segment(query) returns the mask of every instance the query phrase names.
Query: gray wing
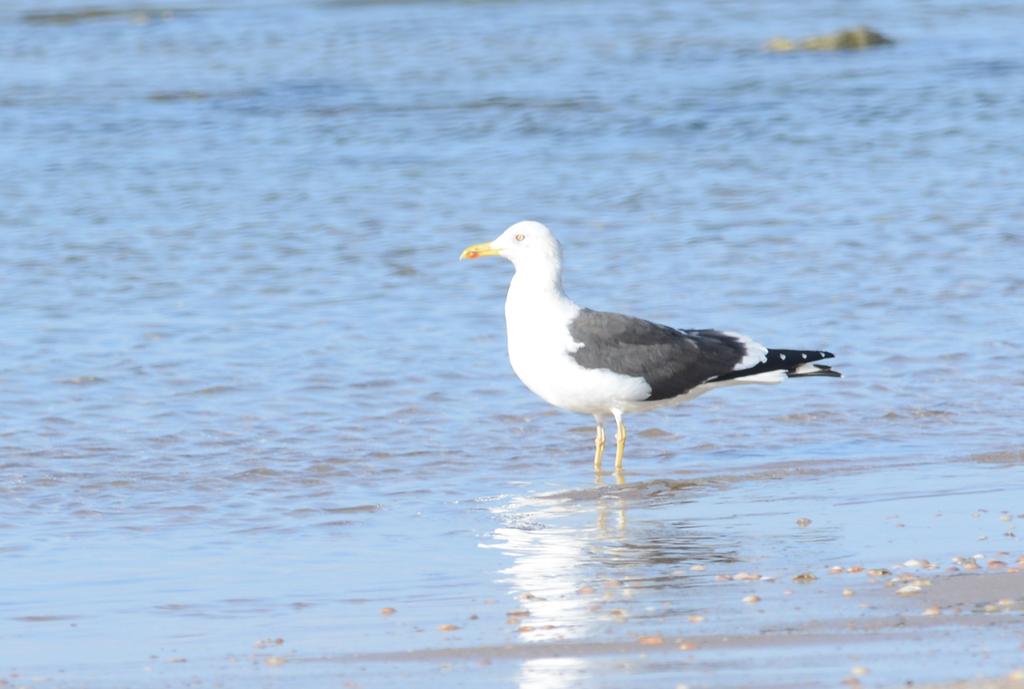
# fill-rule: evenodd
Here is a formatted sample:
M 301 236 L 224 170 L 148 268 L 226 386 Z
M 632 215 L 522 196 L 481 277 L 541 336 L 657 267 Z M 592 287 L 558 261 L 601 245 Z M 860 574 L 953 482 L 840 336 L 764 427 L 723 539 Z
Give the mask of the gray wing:
M 717 376 L 731 373 L 747 352 L 746 346 L 736 337 L 714 330 L 682 330 L 619 314 L 582 309 L 568 327 L 572 338 L 584 345 L 571 355 L 584 368 L 605 369 L 625 375 L 644 378 L 651 387 L 650 401 L 676 397 Z

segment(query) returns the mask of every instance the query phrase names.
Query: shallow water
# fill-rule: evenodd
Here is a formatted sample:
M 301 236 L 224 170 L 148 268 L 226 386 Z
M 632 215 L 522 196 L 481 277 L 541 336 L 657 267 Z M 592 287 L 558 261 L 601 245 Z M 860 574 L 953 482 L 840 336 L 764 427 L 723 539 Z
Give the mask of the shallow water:
M 556 659 L 530 651 L 551 642 L 631 642 L 642 633 L 688 634 L 690 614 L 707 616 L 702 628 L 730 635 L 830 618 L 839 598 L 827 577 L 790 599 L 766 582 L 757 612 L 739 600 L 758 586 L 714 577 L 750 569 L 783 579 L 830 565 L 888 566 L 906 559 L 1021 551 L 1001 512 L 1014 519 L 1024 496 L 1018 415 L 1024 401 L 1024 200 L 1024 71 L 1017 4 L 936 1 L 917 3 L 741 3 L 333 2 L 71 6 L 14 1 L 0 11 L 0 138 L 3 324 L 0 348 L 0 677 L 74 686 L 179 685 L 198 677 L 239 686 L 315 686 L 349 680 L 367 686 L 661 686 L 674 681 L 833 686 L 852 663 L 846 651 L 807 655 L 807 649 L 738 660 L 727 651 L 703 664 L 587 650 Z M 830 348 L 847 378 L 722 391 L 682 408 L 631 417 L 625 483 L 592 477 L 590 420 L 550 410 L 521 387 L 505 360 L 502 297 L 511 269 L 502 262 L 457 263 L 458 251 L 527 216 L 548 222 L 565 244 L 568 292 L 581 303 L 690 327 L 720 327 L 748 333 L 771 346 Z M 1010 622 L 973 638 L 972 666 L 937 653 L 941 638 L 872 650 L 877 684 L 1001 674 L 1015 663 Z M 853 54 L 767 54 L 760 46 L 774 34 L 798 37 L 866 21 L 897 40 L 895 46 Z M 463 660 L 430 655 L 403 664 L 389 652 L 477 648 Z M 506 624 L 508 611 L 528 611 L 530 624 Z M 525 655 L 485 652 L 508 643 Z M 575 591 L 593 587 L 602 607 Z

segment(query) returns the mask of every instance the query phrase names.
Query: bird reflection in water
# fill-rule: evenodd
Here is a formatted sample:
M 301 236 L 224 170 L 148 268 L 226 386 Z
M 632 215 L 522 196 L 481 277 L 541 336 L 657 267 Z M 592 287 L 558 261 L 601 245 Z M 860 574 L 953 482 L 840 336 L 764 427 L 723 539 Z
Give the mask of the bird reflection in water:
M 563 689 L 567 687 L 580 686 L 580 682 L 585 680 L 591 676 L 591 658 L 580 656 L 571 656 L 567 657 L 544 657 L 527 659 L 522 663 L 518 678 L 518 689 Z
M 499 548 L 512 562 L 499 573 L 516 605 L 508 614 L 508 624 L 516 626 L 519 640 L 533 644 L 595 640 L 623 634 L 622 623 L 701 611 L 702 603 L 695 594 L 699 581 L 683 565 L 736 562 L 736 549 L 726 535 L 697 531 L 692 522 L 681 515 L 707 486 L 695 481 L 656 481 L 628 483 L 623 475 L 597 476 L 596 487 L 517 497 L 498 511 L 504 525 L 494 531 L 492 542 L 483 546 Z M 554 689 L 575 685 L 593 661 L 585 655 L 573 656 L 553 645 L 551 655 L 524 660 L 519 677 L 520 689 Z
M 614 510 L 616 518 L 616 530 L 621 535 L 625 535 L 626 525 L 626 504 L 620 495 L 610 494 L 606 497 L 618 503 Z M 609 532 L 608 516 L 613 510 L 605 500 L 597 499 L 597 528 L 599 532 L 605 533 Z M 600 487 L 606 485 L 605 479 L 609 474 L 599 470 L 595 475 L 595 484 Z M 611 473 L 616 485 L 625 485 L 625 474 L 621 471 Z

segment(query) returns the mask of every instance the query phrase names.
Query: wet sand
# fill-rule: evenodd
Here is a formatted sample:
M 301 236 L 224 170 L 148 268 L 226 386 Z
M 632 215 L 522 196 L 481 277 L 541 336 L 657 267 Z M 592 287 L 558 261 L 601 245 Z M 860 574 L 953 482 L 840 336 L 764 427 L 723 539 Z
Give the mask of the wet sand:
M 365 664 L 368 673 L 385 672 L 396 663 L 421 663 L 450 669 L 496 663 L 531 660 L 604 657 L 623 662 L 676 666 L 699 678 L 698 686 L 834 686 L 838 680 L 847 686 L 860 686 L 871 675 L 874 656 L 883 664 L 890 662 L 891 646 L 899 646 L 903 662 L 928 662 L 928 656 L 949 642 L 962 649 L 991 633 L 1024 635 L 1024 618 L 1015 614 L 1024 610 L 1024 573 L 1016 566 L 1006 567 L 996 564 L 993 572 L 935 574 L 933 567 L 895 567 L 892 573 L 847 572 L 827 574 L 829 593 L 858 598 L 872 612 L 869 618 L 859 614 L 839 616 L 831 606 L 823 605 L 807 611 L 803 621 L 784 625 L 767 624 L 757 633 L 703 633 L 697 620 L 686 633 L 635 634 L 631 641 L 560 641 L 492 646 L 433 647 L 402 652 L 370 653 L 294 659 L 301 662 L 353 664 Z M 776 684 L 766 677 L 758 680 L 716 681 L 720 666 L 739 662 L 746 654 L 776 654 L 782 657 L 816 656 L 817 661 L 842 666 L 854 648 L 857 660 L 845 676 L 825 675 L 806 682 Z M 933 686 L 956 687 L 1019 686 L 1024 674 L 1012 672 L 1003 678 L 990 678 Z M 778 578 L 770 583 L 798 602 L 802 586 Z M 985 673 L 983 663 L 965 673 Z M 529 616 L 516 617 L 516 621 L 529 625 Z M 905 586 L 918 586 L 920 591 L 908 592 Z
M 10 685 L 114 687 L 121 676 L 136 677 L 135 686 L 186 686 L 201 680 L 225 687 L 341 685 L 347 687 L 506 687 L 545 689 L 582 686 L 759 687 L 892 687 L 956 681 L 975 688 L 1017 680 L 1024 627 L 1024 551 L 1017 540 L 1019 451 L 1007 450 L 923 463 L 898 460 L 772 462 L 729 470 L 695 461 L 665 477 L 649 468 L 545 492 L 509 476 L 501 494 L 466 493 L 432 505 L 433 513 L 390 517 L 399 528 L 354 549 L 371 567 L 361 574 L 346 557 L 327 554 L 323 562 L 342 584 L 340 605 L 272 592 L 290 584 L 277 579 L 263 597 L 236 597 L 216 606 L 164 603 L 157 614 L 194 620 L 169 643 L 147 641 L 145 633 L 119 653 L 135 658 L 112 664 L 81 656 L 53 667 L 15 667 L 0 677 Z M 102 627 L 104 621 L 51 605 L 35 605 L 36 612 L 13 619 L 32 641 L 44 633 L 60 644 Z M 271 539 L 266 556 L 276 563 L 312 561 L 309 547 Z M 333 510 L 343 520 L 374 519 L 396 508 L 366 503 Z M 237 612 L 255 623 L 241 634 L 218 632 Z
M 606 475 L 593 487 L 499 499 L 488 511 L 503 524 L 479 543 L 487 554 L 496 550 L 511 565 L 480 574 L 498 578 L 490 591 L 423 595 L 429 588 L 386 594 L 386 585 L 347 605 L 349 634 L 336 642 L 309 629 L 304 637 L 273 633 L 226 655 L 159 655 L 148 666 L 154 680 L 175 686 L 191 675 L 231 687 L 262 680 L 283 686 L 306 686 L 328 681 L 348 687 L 460 687 L 515 686 L 525 689 L 584 686 L 757 687 L 889 687 L 922 686 L 979 688 L 1019 685 L 1024 619 L 1024 555 L 1013 530 L 1020 515 L 998 507 L 1015 503 L 1017 493 L 998 490 L 1000 472 L 1013 468 L 1017 451 L 965 458 L 958 466 L 966 473 L 950 473 L 949 463 L 850 466 L 831 462 L 775 463 L 731 474 L 625 480 Z M 742 545 L 707 538 L 671 517 L 687 504 L 712 514 L 720 500 Z M 784 485 L 788 496 L 783 509 L 770 512 L 755 504 L 753 526 L 767 545 L 781 537 L 788 550 L 752 555 L 748 545 L 758 539 L 743 532 L 744 514 L 733 511 L 753 493 L 771 501 Z M 871 546 L 841 544 L 845 556 L 828 555 L 836 535 L 830 519 L 840 522 L 847 538 L 863 536 Z M 818 507 L 843 494 L 826 513 L 805 512 L 804 490 L 810 490 Z M 946 474 L 913 492 L 901 477 Z M 980 466 L 989 468 L 977 485 L 964 480 Z M 872 494 L 856 493 L 859 476 L 871 480 Z M 473 505 L 491 505 L 496 500 L 486 497 Z

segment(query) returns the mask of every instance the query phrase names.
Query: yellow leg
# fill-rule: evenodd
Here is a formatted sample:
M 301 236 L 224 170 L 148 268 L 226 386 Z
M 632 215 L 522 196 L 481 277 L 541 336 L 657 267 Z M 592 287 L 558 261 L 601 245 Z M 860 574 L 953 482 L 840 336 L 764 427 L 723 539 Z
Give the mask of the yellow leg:
M 598 422 L 596 428 L 594 465 L 595 471 L 599 473 L 601 470 L 601 462 L 605 445 L 605 434 L 603 426 L 600 422 Z
M 622 468 L 623 455 L 626 439 L 626 430 L 622 420 L 622 412 L 617 410 L 613 410 L 613 414 L 616 422 L 616 448 L 615 469 L 616 473 L 621 472 Z

